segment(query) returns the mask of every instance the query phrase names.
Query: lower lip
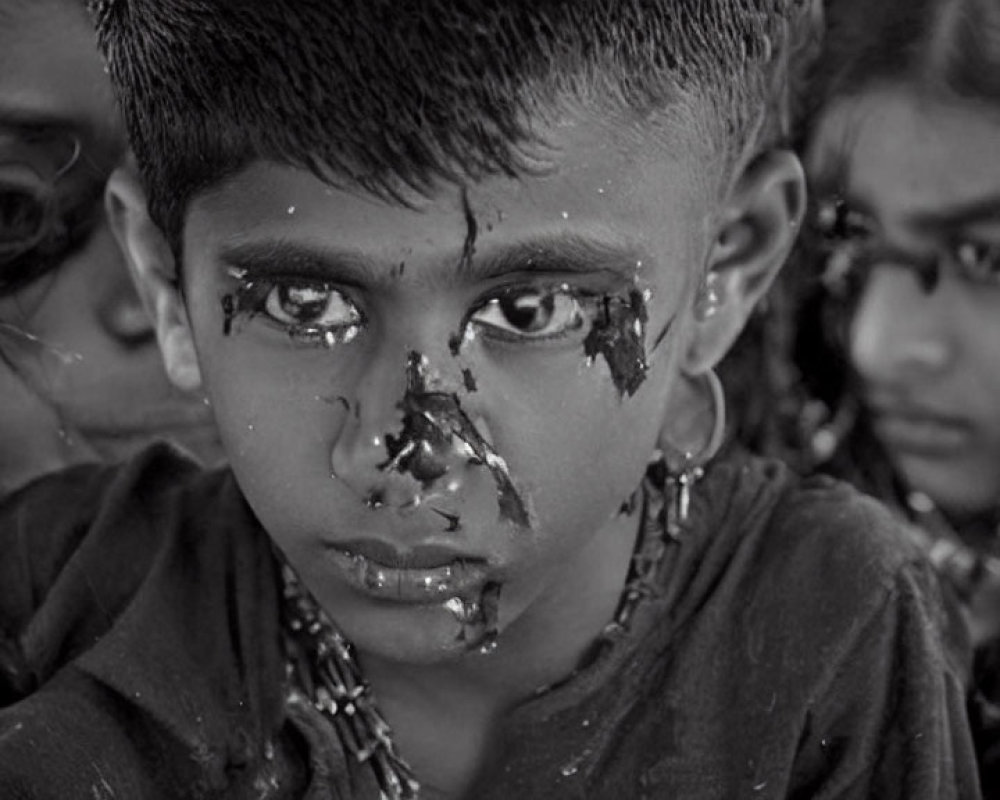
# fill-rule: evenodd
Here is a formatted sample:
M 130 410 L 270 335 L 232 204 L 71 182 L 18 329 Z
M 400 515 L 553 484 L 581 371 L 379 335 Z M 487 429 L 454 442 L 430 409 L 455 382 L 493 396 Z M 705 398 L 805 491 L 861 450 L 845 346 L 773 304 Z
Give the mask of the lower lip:
M 365 557 L 331 547 L 326 553 L 329 559 L 345 577 L 351 587 L 374 598 L 401 603 L 420 605 L 440 604 L 453 597 L 466 595 L 487 582 L 487 572 L 485 563 L 458 559 L 443 565 L 430 568 L 404 568 L 387 566 Z
M 967 425 L 950 421 L 931 418 L 914 418 L 895 416 L 881 416 L 876 423 L 876 432 L 889 448 L 919 455 L 948 455 L 968 447 L 971 439 L 971 432 Z

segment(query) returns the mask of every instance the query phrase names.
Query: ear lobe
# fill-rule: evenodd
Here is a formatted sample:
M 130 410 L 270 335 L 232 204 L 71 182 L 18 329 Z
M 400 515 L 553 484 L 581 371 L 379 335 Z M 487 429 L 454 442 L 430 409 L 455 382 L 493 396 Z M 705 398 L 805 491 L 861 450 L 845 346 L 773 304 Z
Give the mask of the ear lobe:
M 764 295 L 794 245 L 806 207 L 805 179 L 799 159 L 789 151 L 771 151 L 760 156 L 746 168 L 733 187 L 725 203 L 719 226 L 709 253 L 705 277 L 696 294 L 694 306 L 694 333 L 683 365 L 689 374 L 699 374 L 711 368 L 720 361 L 740 333 L 754 306 Z
M 106 208 L 111 227 L 125 258 L 143 304 L 154 324 L 167 375 L 176 388 L 191 392 L 201 387 L 201 377 L 194 343 L 181 290 L 174 256 L 162 232 L 149 216 L 145 191 L 133 166 L 123 166 L 115 170 L 108 182 L 105 196 Z

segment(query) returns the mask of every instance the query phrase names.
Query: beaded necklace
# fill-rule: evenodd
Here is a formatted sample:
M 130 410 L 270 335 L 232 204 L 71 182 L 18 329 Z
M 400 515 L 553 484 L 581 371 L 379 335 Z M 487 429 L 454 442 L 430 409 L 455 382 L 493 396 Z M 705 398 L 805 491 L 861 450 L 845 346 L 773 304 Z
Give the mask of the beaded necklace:
M 396 749 L 391 729 L 377 708 L 371 688 L 365 680 L 354 656 L 353 648 L 291 568 L 279 555 L 283 585 L 283 628 L 286 652 L 286 674 L 292 694 L 302 697 L 330 722 L 346 751 L 357 763 L 370 765 L 381 791 L 380 800 L 419 800 L 421 787 L 409 766 Z M 593 652 L 595 656 L 610 648 L 627 633 L 639 604 L 657 593 L 656 577 L 668 547 L 678 542 L 679 526 L 670 513 L 680 488 L 677 479 L 669 476 L 664 465 L 659 462 L 651 466 L 634 502 L 642 502 L 642 521 L 628 575 L 614 617 L 598 636 Z M 633 501 L 623 511 L 631 512 L 636 508 Z

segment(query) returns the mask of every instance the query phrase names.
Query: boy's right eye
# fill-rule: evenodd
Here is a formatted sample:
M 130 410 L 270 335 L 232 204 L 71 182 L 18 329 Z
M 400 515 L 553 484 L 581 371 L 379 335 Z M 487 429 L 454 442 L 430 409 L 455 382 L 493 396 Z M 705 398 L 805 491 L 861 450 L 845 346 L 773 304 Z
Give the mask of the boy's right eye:
M 304 283 L 276 283 L 269 290 L 264 300 L 263 312 L 275 322 L 293 329 L 319 329 L 326 330 L 350 327 L 360 323 L 362 318 L 358 308 L 340 292 L 329 285 Z

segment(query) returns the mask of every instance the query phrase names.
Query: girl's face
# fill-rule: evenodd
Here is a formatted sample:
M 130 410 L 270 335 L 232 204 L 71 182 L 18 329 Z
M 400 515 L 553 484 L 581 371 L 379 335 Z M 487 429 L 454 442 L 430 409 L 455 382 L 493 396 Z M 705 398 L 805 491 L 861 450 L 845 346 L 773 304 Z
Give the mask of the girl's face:
M 120 456 L 157 433 L 174 435 L 208 457 L 218 452 L 209 412 L 200 398 L 183 396 L 167 382 L 151 327 L 139 303 L 118 248 L 103 217 L 103 183 L 124 152 L 125 144 L 111 92 L 82 3 L 48 2 L 0 4 L 0 180 L 4 184 L 2 241 L 16 240 L 12 187 L 51 185 L 59 202 L 75 209 L 85 204 L 95 224 L 83 243 L 58 259 L 55 268 L 19 290 L 0 298 L 0 351 L 3 371 L 11 370 L 0 383 L 0 405 L 9 411 L 0 425 L 0 451 L 37 461 L 40 468 L 55 466 L 78 450 L 107 457 Z M 42 454 L 46 441 L 58 443 L 66 452 Z M 0 465 L 0 482 L 8 470 L 26 466 L 6 460 Z
M 991 509 L 1000 499 L 1000 108 L 940 99 L 904 86 L 888 86 L 834 103 L 823 115 L 807 153 L 807 166 L 821 202 L 835 196 L 840 200 L 833 265 L 847 266 L 862 279 L 849 332 L 849 357 L 860 379 L 876 432 L 908 486 L 926 493 L 944 509 L 959 515 Z

